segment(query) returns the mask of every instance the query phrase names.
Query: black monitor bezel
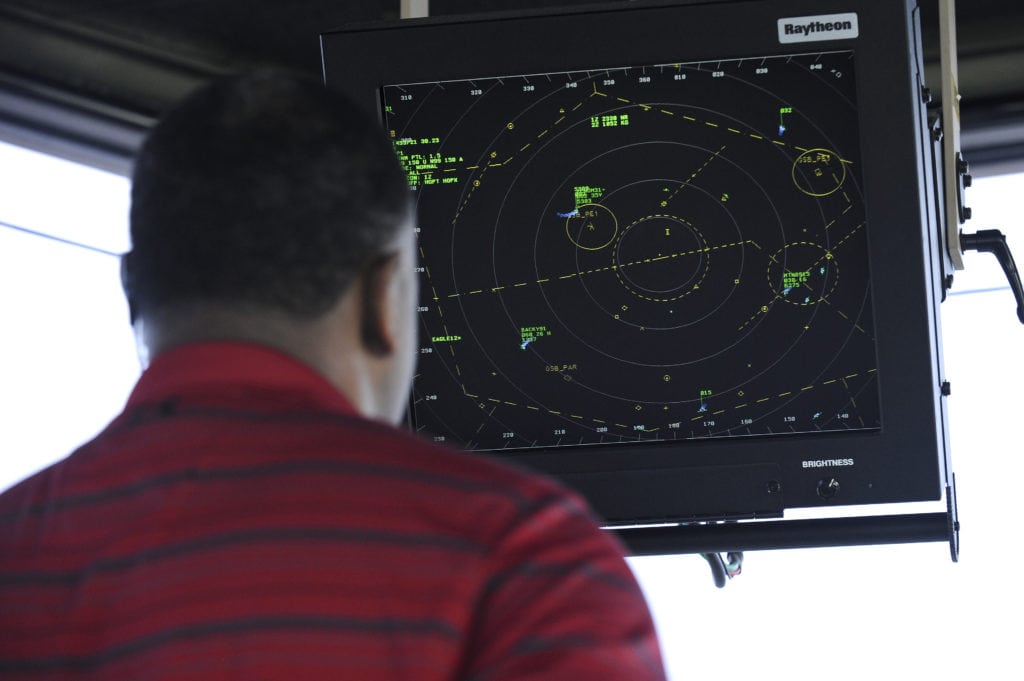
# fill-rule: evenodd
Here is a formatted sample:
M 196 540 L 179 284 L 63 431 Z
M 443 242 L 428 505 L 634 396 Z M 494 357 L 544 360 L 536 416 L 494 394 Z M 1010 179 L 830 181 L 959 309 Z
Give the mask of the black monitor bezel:
M 841 2 L 748 0 L 736 2 L 633 2 L 558 10 L 440 18 L 349 27 L 321 35 L 326 83 L 346 91 L 379 116 L 381 85 L 680 62 L 833 50 L 854 50 L 861 134 L 862 178 L 866 203 L 871 276 L 874 298 L 882 427 L 879 431 L 683 442 L 679 446 L 587 446 L 585 454 L 566 448 L 523 452 L 509 458 L 559 477 L 578 488 L 611 523 L 780 516 L 786 508 L 940 500 L 949 474 L 937 308 L 940 295 L 938 243 L 926 185 L 931 161 L 921 96 L 922 76 L 914 3 L 864 0 Z M 787 45 L 778 40 L 777 20 L 784 17 L 857 12 L 858 38 Z M 856 464 L 840 468 L 805 467 L 805 461 L 851 459 Z M 822 494 L 822 483 L 834 478 L 840 483 L 838 495 Z

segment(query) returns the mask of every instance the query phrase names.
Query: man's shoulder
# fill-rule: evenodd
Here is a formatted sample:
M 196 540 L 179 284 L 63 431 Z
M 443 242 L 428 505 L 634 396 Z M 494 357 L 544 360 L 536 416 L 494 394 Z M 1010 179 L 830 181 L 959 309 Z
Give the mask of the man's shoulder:
M 578 495 L 547 474 L 522 466 L 510 458 L 501 458 L 488 452 L 475 452 L 456 449 L 447 444 L 434 442 L 411 431 L 371 421 L 360 420 L 352 426 L 361 432 L 361 443 L 372 451 L 375 460 L 384 465 L 390 464 L 450 479 L 453 483 L 516 499 L 526 506 L 548 503 L 565 504 L 590 518 L 590 512 Z

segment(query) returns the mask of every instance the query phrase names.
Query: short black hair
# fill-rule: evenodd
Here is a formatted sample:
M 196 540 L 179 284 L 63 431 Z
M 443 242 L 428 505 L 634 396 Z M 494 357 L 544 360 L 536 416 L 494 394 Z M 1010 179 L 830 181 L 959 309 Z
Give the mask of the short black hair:
M 132 251 L 124 256 L 122 274 L 133 318 L 182 304 L 197 303 L 243 304 L 279 311 L 298 318 L 315 318 L 330 309 L 364 266 L 385 255 L 413 214 L 409 186 L 391 145 L 376 121 L 347 97 L 314 80 L 273 69 L 215 79 L 186 98 L 157 124 L 142 146 L 135 164 L 130 215 Z

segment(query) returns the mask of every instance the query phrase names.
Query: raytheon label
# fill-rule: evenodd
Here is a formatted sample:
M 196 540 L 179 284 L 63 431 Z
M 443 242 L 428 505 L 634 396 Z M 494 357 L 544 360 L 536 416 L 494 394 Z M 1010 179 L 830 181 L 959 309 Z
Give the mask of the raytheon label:
M 857 13 L 842 13 L 838 14 L 786 18 L 778 20 L 779 41 L 784 44 L 849 39 L 857 38 L 859 34 Z

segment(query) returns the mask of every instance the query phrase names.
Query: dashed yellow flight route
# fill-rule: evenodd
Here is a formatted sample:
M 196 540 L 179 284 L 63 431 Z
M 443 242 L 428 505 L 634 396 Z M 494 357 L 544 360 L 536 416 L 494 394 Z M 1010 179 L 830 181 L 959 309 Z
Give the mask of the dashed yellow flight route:
M 784 142 L 780 140 L 770 140 L 764 136 L 752 131 L 745 131 L 718 121 L 702 119 L 686 114 L 678 114 L 668 109 L 620 97 L 614 97 L 616 101 L 628 106 L 634 106 L 645 112 L 650 112 L 697 124 L 702 124 L 706 127 L 720 129 L 736 135 L 762 142 L 768 142 L 781 147 L 791 147 L 803 153 L 811 150 L 810 148 Z M 465 170 L 480 171 L 479 175 L 470 183 L 470 189 L 452 220 L 452 225 L 456 224 L 471 200 L 477 188 L 481 186 L 488 170 L 505 167 L 532 147 L 532 141 L 522 145 L 503 160 L 498 160 L 503 155 L 496 151 L 490 151 L 486 163 L 464 166 Z M 586 100 L 578 102 L 571 107 L 560 107 L 558 114 L 549 127 L 541 129 L 534 137 L 535 141 L 541 140 L 568 119 L 568 113 L 574 112 L 584 106 Z M 609 98 L 608 94 L 599 90 L 596 81 L 588 98 L 600 97 Z M 694 179 L 703 169 L 702 167 L 677 189 L 677 192 Z M 506 124 L 505 130 L 511 132 L 516 130 L 515 120 Z M 726 149 L 724 144 L 709 160 L 716 158 Z M 839 158 L 840 163 L 851 164 L 849 160 Z M 441 172 L 450 172 L 443 168 Z
M 761 247 L 755 240 L 745 240 L 681 252 L 645 258 L 626 263 L 611 265 L 554 277 L 548 277 L 529 282 L 524 282 L 508 285 L 501 285 L 484 289 L 477 289 L 464 293 L 447 294 L 447 298 L 457 298 L 468 295 L 476 295 L 486 293 L 497 293 L 509 289 L 541 284 L 561 280 L 567 280 L 594 274 L 619 271 L 628 268 L 646 264 L 650 264 L 676 258 L 707 253 L 723 249 L 749 245 L 761 251 Z M 433 300 L 439 300 L 436 296 Z

